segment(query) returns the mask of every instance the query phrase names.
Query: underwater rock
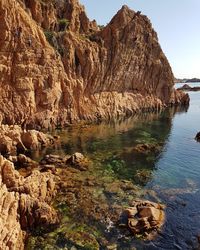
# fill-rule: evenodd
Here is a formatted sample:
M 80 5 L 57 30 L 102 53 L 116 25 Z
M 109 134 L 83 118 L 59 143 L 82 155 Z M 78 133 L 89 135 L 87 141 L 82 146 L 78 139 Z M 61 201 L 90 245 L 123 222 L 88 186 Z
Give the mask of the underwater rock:
M 155 237 L 157 232 L 159 231 L 164 223 L 165 219 L 164 206 L 150 201 L 142 200 L 136 200 L 132 202 L 132 206 L 128 208 L 124 211 L 124 213 L 127 217 L 127 223 L 128 227 L 133 234 L 135 235 L 142 234 L 143 236 L 147 236 L 148 239 L 151 239 Z
M 87 158 L 82 154 L 78 152 L 74 153 L 67 161 L 67 164 L 69 164 L 74 167 L 82 171 L 84 171 L 88 169 L 88 166 L 89 162 Z
M 152 171 L 148 169 L 138 169 L 135 174 L 134 179 L 136 181 L 144 185 L 146 183 L 151 179 L 152 175 Z
M 56 155 L 49 154 L 51 155 L 46 155 L 40 162 L 41 165 L 53 165 L 59 167 L 65 167 L 67 166 L 75 168 L 78 170 L 84 171 L 88 169 L 89 161 L 87 158 L 80 153 L 77 152 L 71 155 L 62 156 Z
M 57 155 L 50 154 L 45 156 L 44 157 L 40 162 L 41 165 L 53 165 L 57 166 L 62 167 L 66 166 L 66 161 L 71 157 L 67 155 L 63 157 L 58 155 Z
M 139 144 L 134 147 L 133 151 L 139 153 L 145 154 L 152 153 L 159 153 L 161 150 L 163 146 L 163 144 L 161 143 L 145 143 L 143 144 Z
M 195 140 L 198 142 L 200 142 L 200 133 L 199 131 L 196 135 Z

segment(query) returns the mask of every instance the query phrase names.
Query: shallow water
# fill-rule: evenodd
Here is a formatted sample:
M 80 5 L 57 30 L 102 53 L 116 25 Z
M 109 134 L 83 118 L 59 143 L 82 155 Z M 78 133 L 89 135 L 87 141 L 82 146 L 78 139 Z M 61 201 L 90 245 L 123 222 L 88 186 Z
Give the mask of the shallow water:
M 80 184 L 77 188 L 83 188 L 78 201 L 82 206 L 89 205 L 100 208 L 108 206 L 127 206 L 134 197 L 142 197 L 166 204 L 167 219 L 162 232 L 156 240 L 149 242 L 135 239 L 126 232 L 122 232 L 103 220 L 105 215 L 102 214 L 102 222 L 95 217 L 87 217 L 83 208 L 82 218 L 78 217 L 77 201 L 73 204 L 69 204 L 69 199 L 65 198 L 70 193 L 59 193 L 55 205 L 63 217 L 60 228 L 50 233 L 34 238 L 35 242 L 29 245 L 29 249 L 62 249 L 71 246 L 66 240 L 62 241 L 59 235 L 64 232 L 70 233 L 78 228 L 82 232 L 86 232 L 97 240 L 104 249 L 99 238 L 105 238 L 108 244 L 117 244 L 118 249 L 151 249 L 195 249 L 197 242 L 197 237 L 200 233 L 200 144 L 193 139 L 200 128 L 200 92 L 190 92 L 191 103 L 188 110 L 182 109 L 170 109 L 160 113 L 144 114 L 124 120 L 87 126 L 70 128 L 65 131 L 57 131 L 62 139 L 61 145 L 55 148 L 33 153 L 33 158 L 40 159 L 45 154 L 49 153 L 65 155 L 80 151 L 91 160 L 92 164 L 89 170 L 83 173 L 75 173 L 72 178 L 77 178 Z M 134 151 L 135 146 L 144 143 L 150 145 L 156 145 L 157 150 L 145 154 Z M 136 188 L 132 190 L 122 188 L 122 183 L 134 184 Z M 85 180 L 90 178 L 95 183 L 92 187 L 85 185 Z M 88 196 L 92 196 L 92 200 L 84 196 L 87 191 Z M 76 249 L 96 249 L 91 247 L 85 248 Z M 198 84 L 189 84 L 193 86 Z M 82 195 L 86 198 L 82 199 Z M 87 200 L 85 205 L 84 200 Z

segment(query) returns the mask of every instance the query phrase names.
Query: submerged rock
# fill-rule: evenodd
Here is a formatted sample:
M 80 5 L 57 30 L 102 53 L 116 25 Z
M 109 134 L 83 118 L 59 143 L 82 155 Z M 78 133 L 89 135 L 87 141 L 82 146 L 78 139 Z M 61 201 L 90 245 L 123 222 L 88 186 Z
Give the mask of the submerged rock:
M 79 170 L 83 171 L 87 170 L 89 165 L 89 160 L 82 154 L 77 152 L 71 155 L 60 156 L 58 155 L 52 155 L 54 154 L 47 155 L 40 161 L 40 165 L 44 167 L 45 165 L 48 169 L 48 166 L 63 167 L 67 167 L 67 166 L 75 168 Z
M 124 211 L 124 213 L 127 217 L 127 223 L 128 227 L 133 234 L 136 235 L 142 235 L 148 238 L 148 239 L 152 239 L 161 228 L 164 223 L 165 219 L 164 206 L 157 203 L 152 202 L 143 200 L 136 200 L 132 202 L 132 206 L 128 208 Z
M 133 152 L 141 153 L 143 154 L 156 153 L 154 154 L 161 152 L 161 150 L 163 147 L 163 143 L 146 143 L 142 144 L 139 144 L 134 147 Z
M 68 159 L 66 163 L 69 164 L 74 167 L 82 171 L 84 171 L 88 169 L 88 165 L 89 163 L 88 159 L 82 154 L 77 152 L 75 153 Z
M 54 155 L 52 154 L 51 154 L 44 156 L 44 157 L 40 162 L 41 165 L 54 165 L 58 167 L 65 167 L 66 165 L 67 160 L 71 157 L 68 155 L 64 156 Z

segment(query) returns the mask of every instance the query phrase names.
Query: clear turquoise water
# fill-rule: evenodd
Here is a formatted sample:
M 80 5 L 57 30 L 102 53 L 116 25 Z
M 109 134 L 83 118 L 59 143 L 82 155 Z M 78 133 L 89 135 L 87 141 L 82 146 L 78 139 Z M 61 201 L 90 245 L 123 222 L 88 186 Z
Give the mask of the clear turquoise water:
M 149 242 L 139 241 L 132 238 L 128 240 L 121 235 L 110 235 L 118 245 L 118 249 L 130 249 L 134 246 L 138 249 L 195 249 L 197 242 L 197 236 L 200 232 L 200 144 L 194 140 L 195 135 L 200 129 L 200 92 L 190 92 L 191 103 L 188 110 L 182 109 L 171 109 L 159 114 L 146 114 L 137 116 L 124 120 L 78 128 L 69 128 L 68 130 L 58 132 L 61 136 L 62 140 L 62 144 L 56 148 L 33 154 L 34 158 L 41 158 L 44 154 L 51 153 L 64 155 L 76 152 L 81 152 L 93 161 L 96 178 L 104 176 L 109 176 L 116 180 L 128 180 L 141 187 L 142 190 L 151 190 L 144 195 L 145 198 L 163 202 L 167 206 L 166 210 L 167 216 L 166 222 L 163 231 L 156 240 Z M 146 155 L 133 152 L 134 146 L 142 143 L 153 144 L 160 144 L 159 151 L 146 154 Z M 119 200 L 113 195 L 110 202 L 121 205 Z M 200 86 L 196 83 L 189 85 L 194 86 Z M 143 172 L 146 174 L 141 178 Z

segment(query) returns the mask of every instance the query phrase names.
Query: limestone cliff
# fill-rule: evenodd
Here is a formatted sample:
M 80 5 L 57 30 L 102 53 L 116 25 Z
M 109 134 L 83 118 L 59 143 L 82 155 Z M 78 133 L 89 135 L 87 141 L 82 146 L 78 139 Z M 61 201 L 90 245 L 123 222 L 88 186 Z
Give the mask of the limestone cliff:
M 0 45 L 0 106 L 1 122 L 10 124 L 26 122 L 44 127 L 55 125 L 61 125 L 82 119 L 89 120 L 108 118 L 123 115 L 129 115 L 142 110 L 158 109 L 166 105 L 178 103 L 187 103 L 189 100 L 188 96 L 182 93 L 177 93 L 173 88 L 173 76 L 171 68 L 159 45 L 157 35 L 147 17 L 131 10 L 127 6 L 123 6 L 106 27 L 99 28 L 95 21 L 90 22 L 85 13 L 84 7 L 79 4 L 78 0 L 22 0 L 0 0 L 0 28 L 1 32 Z

